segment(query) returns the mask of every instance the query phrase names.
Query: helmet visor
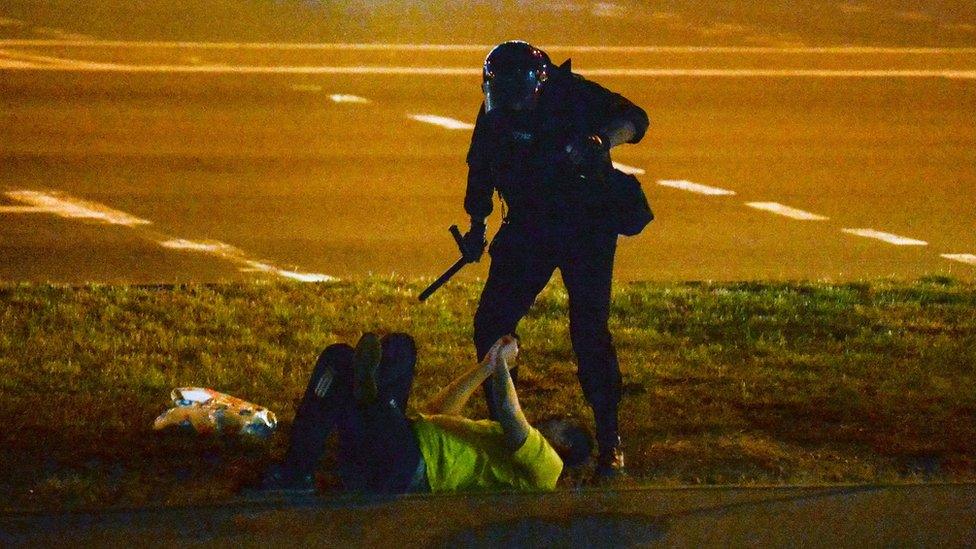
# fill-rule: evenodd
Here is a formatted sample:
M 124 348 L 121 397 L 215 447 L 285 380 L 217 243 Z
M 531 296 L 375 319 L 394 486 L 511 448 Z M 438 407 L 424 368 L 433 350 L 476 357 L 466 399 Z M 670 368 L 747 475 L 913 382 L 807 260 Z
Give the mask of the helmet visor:
M 519 71 L 512 74 L 499 74 L 486 79 L 483 85 L 483 90 L 485 97 L 485 111 L 489 112 L 498 109 L 522 110 L 534 107 L 540 88 L 540 82 L 537 70 L 530 70 L 526 71 Z

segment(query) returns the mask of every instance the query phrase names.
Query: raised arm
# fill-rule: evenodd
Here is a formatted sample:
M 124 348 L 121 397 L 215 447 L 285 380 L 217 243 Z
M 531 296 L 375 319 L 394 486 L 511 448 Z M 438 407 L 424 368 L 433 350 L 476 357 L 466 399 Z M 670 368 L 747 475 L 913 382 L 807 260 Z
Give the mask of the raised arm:
M 518 349 L 514 339 L 510 336 L 505 336 L 493 345 L 482 362 L 471 368 L 447 385 L 424 406 L 424 412 L 430 414 L 439 414 L 460 415 L 465 405 L 473 393 L 494 371 L 493 358 L 497 355 L 501 355 L 513 360 Z
M 521 448 L 528 436 L 531 428 L 521 408 L 515 388 L 504 353 L 496 353 L 493 357 L 493 396 L 498 414 L 497 420 L 502 426 L 505 436 L 505 442 L 508 449 L 514 452 Z
M 439 414 L 460 415 L 463 408 L 473 393 L 491 374 L 491 365 L 487 361 L 476 365 L 447 385 L 424 406 L 424 412 L 430 414 Z
M 649 125 L 649 120 L 645 111 L 620 94 L 611 91 L 596 83 L 574 75 L 573 76 L 577 91 L 591 108 L 592 122 L 603 145 L 607 150 L 623 143 L 637 143 L 643 138 Z
M 569 60 L 557 70 L 557 77 L 567 79 L 577 106 L 583 106 L 586 117 L 585 127 L 566 144 L 566 152 L 574 165 L 592 169 L 609 163 L 609 151 L 614 147 L 624 143 L 638 143 L 643 137 L 649 124 L 646 112 L 622 96 L 571 72 Z

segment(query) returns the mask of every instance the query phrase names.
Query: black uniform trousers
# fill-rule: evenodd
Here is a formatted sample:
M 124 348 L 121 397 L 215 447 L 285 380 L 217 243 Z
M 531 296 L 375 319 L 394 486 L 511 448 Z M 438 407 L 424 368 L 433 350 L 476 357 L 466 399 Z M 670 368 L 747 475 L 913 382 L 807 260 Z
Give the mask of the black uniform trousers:
M 505 222 L 489 247 L 491 263 L 488 275 L 474 319 L 474 341 L 479 360 L 483 359 L 492 345 L 503 335 L 515 332 L 519 321 L 525 316 L 538 295 L 546 286 L 555 270 L 559 269 L 568 294 L 570 334 L 578 365 L 577 374 L 584 396 L 594 412 L 597 440 L 602 450 L 606 451 L 619 443 L 617 413 L 621 392 L 621 375 L 608 324 L 610 309 L 612 274 L 617 234 L 606 230 L 570 231 Z M 483 384 L 491 417 L 497 417 L 492 396 L 492 383 Z M 515 369 L 512 378 L 518 377 Z

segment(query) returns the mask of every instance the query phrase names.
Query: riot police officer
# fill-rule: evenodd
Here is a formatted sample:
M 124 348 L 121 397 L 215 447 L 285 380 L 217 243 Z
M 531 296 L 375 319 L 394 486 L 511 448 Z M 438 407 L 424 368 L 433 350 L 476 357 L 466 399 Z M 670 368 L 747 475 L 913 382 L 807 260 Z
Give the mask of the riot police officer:
M 522 41 L 509 41 L 492 48 L 482 67 L 484 100 L 478 114 L 467 158 L 469 169 L 464 207 L 472 223 L 462 242 L 465 255 L 471 261 L 480 260 L 486 245 L 486 219 L 492 211 L 492 193 L 497 190 L 508 211 L 489 248 L 490 269 L 474 319 L 474 343 L 480 360 L 499 337 L 512 332 L 558 268 L 568 293 L 570 331 L 582 391 L 594 414 L 599 452 L 596 475 L 604 479 L 619 475 L 624 467 L 616 416 L 622 387 L 619 366 L 608 327 L 612 272 L 617 236 L 607 190 L 610 167 L 609 149 L 623 143 L 638 143 L 649 125 L 646 113 L 630 101 L 572 72 L 569 60 L 556 67 L 542 50 Z M 496 417 L 489 382 L 484 385 L 491 417 Z

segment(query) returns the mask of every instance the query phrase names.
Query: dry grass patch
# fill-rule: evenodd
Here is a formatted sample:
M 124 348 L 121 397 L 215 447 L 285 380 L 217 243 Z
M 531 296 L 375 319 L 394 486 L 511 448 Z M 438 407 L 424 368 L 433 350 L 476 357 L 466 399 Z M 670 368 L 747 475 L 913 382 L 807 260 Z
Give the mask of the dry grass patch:
M 283 453 L 294 408 L 318 351 L 330 342 L 355 340 L 365 330 L 396 330 L 414 333 L 420 343 L 421 360 L 412 405 L 422 401 L 474 360 L 470 342 L 471 320 L 480 288 L 477 284 L 451 284 L 426 305 L 415 302 L 424 281 L 372 279 L 320 284 L 258 283 L 164 287 L 0 285 L 0 413 L 3 419 L 0 489 L 7 508 L 206 501 L 230 498 L 242 483 L 253 481 L 268 462 Z M 850 284 L 800 283 L 638 283 L 622 285 L 615 292 L 612 325 L 625 376 L 621 417 L 630 471 L 641 482 L 657 484 L 714 483 L 773 483 L 976 479 L 976 286 L 942 277 L 909 282 L 878 281 Z M 530 419 L 559 413 L 590 417 L 579 390 L 567 329 L 565 291 L 557 285 L 546 292 L 520 327 L 524 345 L 521 391 Z M 280 432 L 269 443 L 159 435 L 149 430 L 152 419 L 166 407 L 170 388 L 188 385 L 210 386 L 270 407 L 282 421 Z M 322 485 L 335 487 L 330 460 L 322 466 Z M 470 414 L 484 414 L 484 404 L 475 398 Z

